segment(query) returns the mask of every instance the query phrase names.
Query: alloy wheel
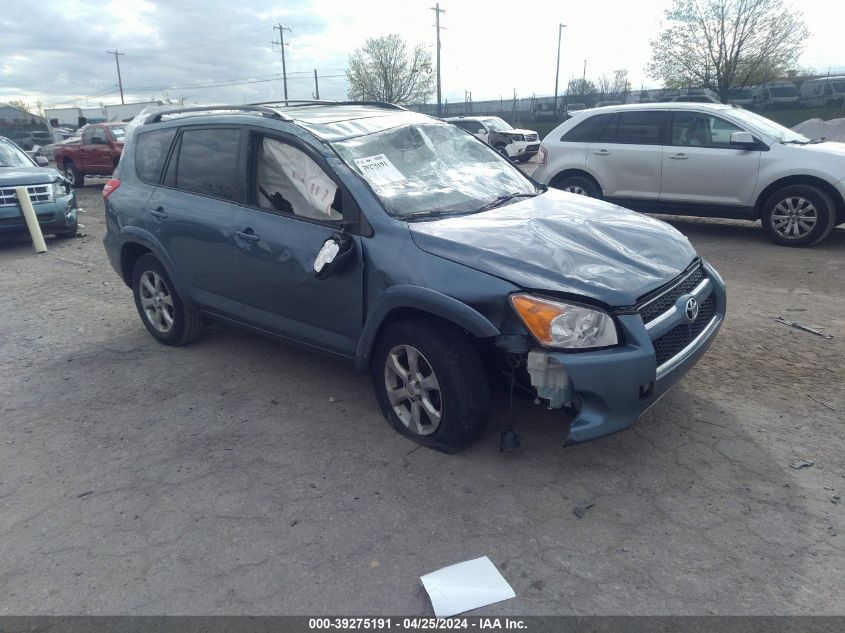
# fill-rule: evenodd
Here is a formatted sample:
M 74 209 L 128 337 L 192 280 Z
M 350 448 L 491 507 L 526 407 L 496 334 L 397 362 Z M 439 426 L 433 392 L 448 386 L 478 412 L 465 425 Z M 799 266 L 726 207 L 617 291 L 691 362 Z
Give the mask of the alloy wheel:
M 145 315 L 149 322 L 158 332 L 167 333 L 172 329 L 174 324 L 174 308 L 173 297 L 163 278 L 154 271 L 148 270 L 141 274 L 139 291 L 140 295 L 140 302 Z
M 442 395 L 438 380 L 429 362 L 419 350 L 409 345 L 397 345 L 388 354 L 385 361 L 384 376 L 386 391 L 390 405 L 401 422 L 412 432 L 424 436 L 433 434 L 440 425 L 443 415 Z
M 582 187 L 577 185 L 570 185 L 563 188 L 563 192 L 564 191 L 572 193 L 579 195 L 587 196 L 588 194 L 586 190 Z
M 770 217 L 771 226 L 781 237 L 791 240 L 803 238 L 814 229 L 818 221 L 818 213 L 816 207 L 808 200 L 799 196 L 791 196 L 780 201 L 775 207 Z

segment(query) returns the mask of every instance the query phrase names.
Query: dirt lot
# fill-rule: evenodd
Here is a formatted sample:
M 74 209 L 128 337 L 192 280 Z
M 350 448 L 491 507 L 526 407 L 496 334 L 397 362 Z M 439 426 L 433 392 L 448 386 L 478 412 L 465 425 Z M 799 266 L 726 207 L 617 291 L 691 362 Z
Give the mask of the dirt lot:
M 219 326 L 197 343 L 177 350 L 159 345 L 144 331 L 128 291 L 108 265 L 102 246 L 101 180 L 80 191 L 84 238 L 48 241 L 49 254 L 35 256 L 28 241 L 0 243 L 0 407 L 0 614 L 202 614 L 431 613 L 418 577 L 443 566 L 488 554 L 515 588 L 517 598 L 478 611 L 505 614 L 746 614 L 845 613 L 845 505 L 830 498 L 845 494 L 845 369 L 845 227 L 817 248 L 792 250 L 771 245 L 756 226 L 720 221 L 672 220 L 727 279 L 730 306 L 727 323 L 705 359 L 630 431 L 594 443 L 563 449 L 564 420 L 525 403 L 510 412 L 500 408 L 481 444 L 455 457 L 418 448 L 392 431 L 380 415 L 367 378 L 340 362 Z M 524 447 L 513 454 L 499 454 L 496 426 L 518 420 Z M 775 322 L 778 315 L 830 332 L 830 341 Z M 596 504 L 579 520 L 572 509 L 583 501 Z M 815 465 L 795 471 L 789 463 L 804 459 Z

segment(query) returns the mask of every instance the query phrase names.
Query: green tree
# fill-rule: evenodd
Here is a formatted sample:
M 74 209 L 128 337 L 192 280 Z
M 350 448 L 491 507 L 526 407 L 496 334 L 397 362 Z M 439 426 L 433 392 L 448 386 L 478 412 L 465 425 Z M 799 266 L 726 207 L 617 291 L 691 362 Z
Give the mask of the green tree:
M 808 35 L 801 13 L 781 0 L 674 0 L 672 6 L 666 10 L 661 32 L 652 43 L 652 58 L 647 70 L 650 76 L 663 80 L 667 87 L 707 87 L 717 92 L 723 102 L 727 102 L 729 90 L 734 86 L 744 86 L 783 76 L 785 72 L 796 64 Z
M 403 38 L 398 35 L 393 34 L 367 40 L 364 46 L 358 49 L 350 56 L 346 76 L 349 84 L 348 93 L 350 99 L 374 100 L 400 104 L 416 102 L 426 102 L 435 91 L 435 77 L 432 71 L 431 55 L 423 45 L 417 45 L 410 53 Z

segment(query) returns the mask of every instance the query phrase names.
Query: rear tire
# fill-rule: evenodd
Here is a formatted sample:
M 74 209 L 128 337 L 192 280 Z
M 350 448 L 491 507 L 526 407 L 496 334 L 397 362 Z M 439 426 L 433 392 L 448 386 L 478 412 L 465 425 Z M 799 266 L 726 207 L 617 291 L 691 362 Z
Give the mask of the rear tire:
M 552 186 L 556 188 L 567 192 L 594 198 L 600 198 L 600 192 L 597 186 L 591 179 L 584 176 L 579 176 L 567 176 L 554 183 Z
M 66 159 L 64 162 L 64 173 L 66 177 L 70 182 L 73 188 L 80 188 L 84 186 L 85 177 L 75 166 L 72 160 Z
M 482 434 L 486 426 L 490 400 L 490 389 L 482 363 L 468 336 L 460 329 L 450 324 L 419 317 L 392 322 L 384 330 L 376 344 L 371 361 L 371 375 L 376 396 L 383 414 L 397 432 L 424 446 L 447 453 L 459 452 L 477 440 Z
M 132 276 L 132 287 L 136 306 L 142 321 L 150 334 L 160 342 L 167 345 L 180 346 L 199 338 L 205 330 L 205 322 L 196 311 L 186 306 L 175 290 L 173 283 L 161 263 L 152 254 L 143 254 L 135 263 Z
M 808 185 L 791 185 L 774 192 L 763 205 L 761 217 L 762 226 L 768 237 L 777 244 L 785 246 L 802 247 L 815 245 L 827 237 L 836 224 L 836 211 L 834 203 L 828 194 L 822 190 Z

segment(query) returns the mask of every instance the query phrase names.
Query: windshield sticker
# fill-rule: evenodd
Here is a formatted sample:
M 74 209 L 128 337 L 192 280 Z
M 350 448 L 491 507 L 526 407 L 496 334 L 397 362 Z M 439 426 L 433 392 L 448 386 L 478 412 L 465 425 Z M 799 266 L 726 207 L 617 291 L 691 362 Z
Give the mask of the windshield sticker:
M 354 159 L 354 161 L 365 177 L 375 184 L 384 184 L 406 180 L 406 178 L 390 161 L 384 154 L 376 155 Z

